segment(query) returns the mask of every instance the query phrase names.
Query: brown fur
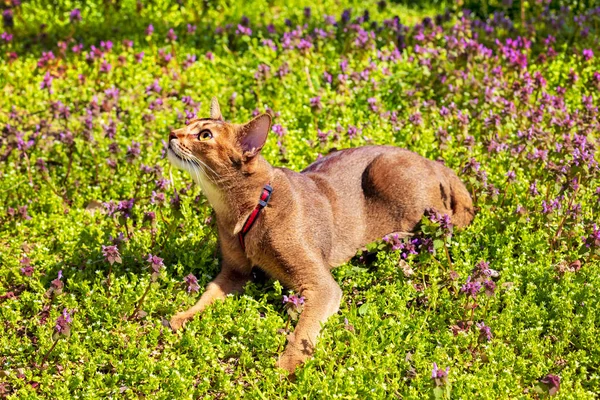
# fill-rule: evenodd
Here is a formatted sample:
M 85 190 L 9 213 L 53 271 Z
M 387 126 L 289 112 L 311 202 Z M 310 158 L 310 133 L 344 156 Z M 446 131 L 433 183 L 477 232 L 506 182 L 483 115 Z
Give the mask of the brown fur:
M 192 120 L 186 127 L 173 131 L 170 136 L 169 159 L 177 165 L 188 170 L 202 188 L 215 209 L 222 256 L 222 270 L 193 307 L 172 317 L 171 326 L 174 331 L 180 329 L 186 321 L 215 301 L 242 289 L 249 278 L 252 266 L 259 266 L 270 275 L 306 298 L 304 308 L 294 332 L 288 336 L 288 344 L 278 361 L 279 366 L 291 372 L 312 354 L 322 324 L 339 309 L 342 292 L 330 273 L 331 269 L 349 260 L 364 245 L 393 232 L 410 232 L 422 218 L 425 209 L 432 208 L 451 216 L 452 223 L 459 228 L 468 224 L 473 220 L 473 206 L 469 193 L 453 171 L 439 163 L 424 158 L 410 151 L 390 146 L 370 146 L 337 151 L 313 163 L 300 173 L 284 168 L 273 168 L 259 153 L 270 127 L 271 119 L 266 113 L 242 126 L 224 122 L 217 102 L 213 100 L 210 119 Z M 246 250 L 242 250 L 236 236 L 248 216 L 257 203 L 265 183 L 270 183 L 274 190 L 270 201 L 245 238 Z M 207 129 L 214 136 L 210 139 L 200 140 L 195 135 Z M 204 163 L 204 173 L 199 175 L 190 165 Z M 187 157 L 193 161 L 181 161 Z

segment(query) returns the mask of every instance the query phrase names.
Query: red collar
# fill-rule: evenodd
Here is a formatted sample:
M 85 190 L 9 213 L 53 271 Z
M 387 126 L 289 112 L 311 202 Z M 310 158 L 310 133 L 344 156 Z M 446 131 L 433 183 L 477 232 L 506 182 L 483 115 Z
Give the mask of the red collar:
M 263 189 L 258 203 L 246 220 L 241 230 L 238 235 L 238 238 L 243 251 L 245 251 L 245 244 L 244 240 L 245 236 L 250 229 L 258 218 L 262 209 L 266 207 L 270 199 L 273 189 L 270 184 L 266 184 Z

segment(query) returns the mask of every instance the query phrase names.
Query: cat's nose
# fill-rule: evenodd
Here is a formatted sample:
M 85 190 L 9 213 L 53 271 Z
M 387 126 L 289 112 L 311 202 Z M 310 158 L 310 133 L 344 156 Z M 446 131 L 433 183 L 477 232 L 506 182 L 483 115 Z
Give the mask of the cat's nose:
M 169 135 L 169 141 L 174 140 L 172 139 L 177 139 L 177 135 L 173 132 L 175 131 L 171 131 Z

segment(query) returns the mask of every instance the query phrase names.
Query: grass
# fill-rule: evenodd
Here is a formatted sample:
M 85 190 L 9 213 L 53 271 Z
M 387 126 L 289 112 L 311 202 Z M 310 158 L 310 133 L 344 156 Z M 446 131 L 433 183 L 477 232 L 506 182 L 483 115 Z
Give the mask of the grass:
M 29 2 L 13 8 L 14 26 L 4 28 L 13 38 L 1 41 L 0 158 L 0 397 L 12 398 L 491 398 L 545 398 L 559 389 L 556 398 L 594 398 L 600 391 L 600 329 L 598 255 L 599 175 L 597 166 L 599 65 L 598 14 L 590 10 L 583 21 L 564 11 L 562 25 L 554 12 L 544 13 L 541 5 L 527 5 L 528 26 L 499 16 L 483 21 L 458 10 L 436 18 L 439 8 L 414 9 L 392 3 L 326 1 L 304 16 L 304 2 L 259 2 L 250 6 L 224 2 L 154 2 L 138 9 L 136 2 Z M 449 234 L 425 217 L 420 237 L 433 239 L 416 244 L 378 242 L 332 273 L 344 292 L 341 310 L 325 324 L 315 356 L 289 381 L 274 365 L 293 326 L 281 300 L 288 292 L 278 282 L 259 277 L 246 286 L 244 293 L 215 304 L 175 335 L 163 322 L 195 302 L 199 294 L 187 291 L 184 277 L 194 273 L 202 290 L 219 270 L 216 229 L 209 204 L 185 173 L 171 168 L 161 152 L 169 130 L 184 125 L 187 113 L 205 116 L 212 95 L 218 95 L 225 118 L 241 123 L 269 107 L 276 113 L 275 125 L 263 154 L 272 164 L 300 170 L 329 150 L 371 144 L 394 144 L 444 162 L 460 174 L 475 199 L 477 214 L 472 226 Z M 465 294 L 468 277 L 480 283 L 494 281 L 495 293 Z M 73 311 L 69 335 L 57 333 L 55 324 L 64 309 Z M 148 253 L 165 259 L 158 282 L 152 282 Z M 101 247 L 116 245 L 122 260 L 110 265 Z M 447 378 L 431 379 L 433 363 L 450 370 Z M 135 198 L 133 206 L 114 211 L 110 204 Z M 252 35 L 235 33 L 246 15 Z M 73 8 L 81 8 L 82 21 L 68 21 Z M 482 275 L 483 260 L 498 276 Z M 546 384 L 548 375 L 560 377 L 560 386 Z M 349 20 L 343 23 L 342 11 L 352 8 Z M 91 45 L 103 50 L 90 60 Z M 334 15 L 338 26 L 328 23 L 324 15 Z M 491 330 L 491 339 L 482 332 L 481 323 Z M 194 33 L 187 33 L 187 23 L 197 25 Z M 171 27 L 178 39 L 165 39 Z M 70 49 L 83 42 L 80 54 Z M 150 23 L 154 34 L 144 33 Z

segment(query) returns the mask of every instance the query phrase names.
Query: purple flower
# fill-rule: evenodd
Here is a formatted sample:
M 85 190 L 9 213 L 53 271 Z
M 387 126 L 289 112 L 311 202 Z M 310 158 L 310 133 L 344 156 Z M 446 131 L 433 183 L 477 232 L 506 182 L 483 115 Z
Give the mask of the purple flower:
M 244 35 L 251 36 L 252 34 L 252 30 L 248 27 L 246 27 L 240 24 L 239 23 L 236 30 L 236 34 L 240 35 Z
M 510 182 L 514 182 L 516 176 L 515 172 L 511 170 L 512 171 L 508 171 L 505 176 L 507 177 L 507 181 Z
M 70 311 L 66 308 L 64 308 L 62 314 L 58 318 L 55 325 L 55 329 L 58 334 L 65 336 L 70 336 L 70 326 L 72 319 L 73 310 Z
M 18 208 L 18 212 L 23 220 L 30 220 L 33 219 L 29 216 L 27 211 L 28 207 L 29 206 L 25 205 L 23 206 L 19 206 Z
M 256 73 L 254 74 L 254 78 L 258 80 L 265 80 L 270 74 L 270 67 L 266 64 L 262 63 L 258 65 Z
M 170 204 L 177 209 L 180 209 L 181 205 L 181 201 L 180 196 L 177 190 L 175 189 L 174 188 L 174 193 L 172 197 L 171 196 Z
M 153 223 L 153 222 L 156 218 L 156 214 L 154 212 L 150 211 L 151 212 L 145 212 L 144 215 L 143 220 L 148 222 Z
M 161 204 L 165 202 L 165 194 L 161 192 L 152 191 L 151 198 L 150 202 L 152 203 L 150 204 Z
M 331 132 L 332 131 L 327 131 L 325 132 L 320 129 L 317 129 L 317 136 L 320 142 L 325 143 Z
M 49 94 L 50 93 L 53 93 L 51 85 L 53 80 L 53 78 L 50 72 L 46 72 L 42 81 L 40 85 L 40 89 L 48 89 Z
M 177 36 L 172 28 L 168 30 L 167 36 L 167 40 L 171 42 L 175 42 L 177 40 Z
M 478 262 L 472 272 L 473 272 L 473 277 L 477 279 L 478 278 L 498 277 L 498 272 L 490 268 L 489 267 L 489 263 L 485 261 L 481 260 L 483 261 Z
M 164 178 L 160 178 L 155 181 L 156 188 L 160 190 L 165 190 L 170 184 L 171 183 L 170 180 Z
M 345 9 L 342 14 L 340 22 L 343 24 L 347 24 L 350 20 L 351 16 L 351 9 Z
M 475 326 L 479 329 L 480 335 L 479 339 L 482 341 L 484 340 L 488 342 L 492 340 L 493 336 L 491 332 L 491 328 L 488 326 L 486 326 L 484 322 L 483 322 L 475 324 L 477 325 Z
M 540 382 L 546 385 L 548 390 L 548 395 L 552 396 L 559 392 L 560 386 L 561 377 L 556 375 L 550 374 L 548 374 L 548 375 L 540 380 Z
M 191 273 L 184 278 L 185 279 L 186 289 L 188 293 L 194 292 L 198 292 L 200 287 L 199 287 L 197 278 L 192 274 Z
M 160 109 L 163 104 L 163 102 L 162 98 L 158 98 L 153 101 L 152 100 L 148 106 L 148 108 L 151 110 L 156 110 Z
M 585 61 L 590 61 L 594 56 L 594 54 L 592 50 L 590 49 L 584 49 L 582 54 Z
M 38 61 L 37 65 L 39 68 L 43 68 L 47 66 L 47 65 L 51 60 L 55 59 L 55 57 L 52 51 L 48 51 L 50 52 L 42 52 L 42 55 Z
M 122 214 L 125 218 L 131 218 L 131 214 L 135 201 L 133 198 L 128 200 L 123 200 L 119 203 L 117 207 L 117 211 L 121 212 Z
M 470 296 L 474 299 L 476 299 L 476 297 L 481 288 L 481 283 L 477 282 L 471 282 L 471 276 L 468 276 L 466 283 L 462 286 L 460 290 L 468 296 Z
M 161 270 L 164 266 L 163 259 L 157 256 L 155 256 L 151 254 L 149 254 L 147 260 L 150 264 L 150 267 L 152 271 L 151 278 L 151 279 L 154 283 L 157 279 L 159 275 Z
M 169 52 L 168 52 L 164 49 L 159 49 L 158 51 L 159 57 L 160 57 L 163 64 L 168 64 L 173 58 L 173 54 Z
M 195 63 L 197 58 L 195 54 L 189 55 L 191 54 L 187 54 L 186 58 L 187 59 L 183 61 L 182 65 L 184 69 L 188 69 L 190 67 Z
M 336 21 L 335 16 L 329 15 L 324 15 L 324 21 L 326 25 L 335 25 L 336 23 Z
M 9 42 L 11 42 L 13 38 L 13 35 L 7 32 L 2 32 L 0 35 L 0 39 L 1 39 L 8 43 Z
M 485 294 L 490 297 L 494 295 L 495 294 L 496 284 L 493 280 L 485 280 L 483 284 L 485 290 Z
M 291 318 L 292 320 L 296 320 L 302 311 L 305 300 L 305 298 L 295 294 L 288 297 L 289 296 L 283 295 L 283 302 L 285 309 Z
M 368 97 L 367 101 L 371 109 L 371 111 L 376 112 L 380 109 L 379 108 L 377 105 L 377 99 L 373 97 L 369 98 Z
M 277 51 L 278 49 L 278 48 L 274 41 L 270 39 L 263 39 L 261 42 L 263 46 L 269 47 L 270 48 L 274 51 Z
M 74 45 L 71 49 L 73 51 L 71 52 L 78 54 L 82 51 L 84 47 L 82 43 Z
M 321 96 L 315 96 L 317 97 L 310 98 L 310 105 L 312 109 L 318 110 L 322 109 L 321 98 Z
M 119 97 L 119 89 L 113 86 L 105 90 L 104 93 L 105 94 L 107 99 L 117 99 L 115 98 Z
M 146 36 L 151 36 L 154 32 L 154 28 L 152 24 L 149 24 L 145 31 Z
M 347 130 L 347 133 L 350 140 L 354 139 L 357 136 L 358 132 L 358 128 L 354 126 L 350 125 Z
M 101 65 L 100 68 L 100 72 L 105 73 L 109 73 L 112 68 L 111 64 L 109 63 L 105 60 L 103 60 Z
M 111 265 L 115 263 L 116 262 L 120 264 L 122 263 L 122 261 L 121 256 L 117 247 L 118 246 L 104 246 L 103 244 L 102 248 L 102 252 L 105 258 Z
M 23 266 L 20 270 L 23 275 L 27 276 L 31 276 L 33 272 L 33 268 L 30 264 L 31 260 L 26 256 L 20 260 L 20 264 Z
M 14 26 L 14 22 L 13 13 L 11 9 L 5 9 L 2 14 L 4 27 L 7 28 L 13 28 Z
M 290 73 L 290 71 L 289 64 L 286 62 L 284 62 L 278 69 L 276 73 L 277 76 L 281 78 L 282 78 Z
M 135 54 L 135 58 L 137 63 L 142 63 L 144 56 L 145 53 L 142 50 L 142 52 Z
M 107 50 L 105 51 L 109 51 L 113 48 L 113 44 L 112 41 L 101 41 L 100 46 L 101 48 Z
M 311 8 L 309 7 L 305 7 L 303 13 L 305 18 L 308 19 L 311 17 Z
M 452 225 L 450 216 L 446 214 L 440 214 L 434 208 L 429 208 L 424 211 L 424 215 L 428 217 L 431 222 L 438 224 L 445 236 L 451 236 L 453 229 L 453 225 Z
M 437 365 L 434 361 L 433 366 L 431 378 L 435 381 L 435 385 L 439 387 L 440 386 L 445 386 L 448 382 L 449 367 L 448 366 L 445 370 L 443 369 L 439 369 Z
M 410 115 L 409 120 L 413 125 L 418 126 L 422 124 L 422 120 L 421 113 L 417 111 L 413 114 Z
M 583 242 L 587 248 L 591 248 L 592 247 L 596 248 L 600 248 L 600 229 L 596 226 L 598 225 L 594 223 L 592 227 L 591 226 L 592 232 L 586 237 L 582 237 Z
M 529 185 L 529 191 L 532 196 L 536 196 L 539 195 L 539 192 L 537 188 L 537 181 L 535 181 Z
M 64 285 L 61 279 L 62 279 L 63 275 L 62 274 L 62 270 L 59 270 L 57 278 L 51 281 L 52 289 L 56 294 L 60 294 Z
M 152 84 L 146 87 L 146 94 L 150 94 L 153 92 L 160 94 L 160 93 L 162 90 L 161 85 L 160 87 L 158 79 L 155 79 Z
M 279 124 L 274 124 L 271 129 L 274 133 L 280 137 L 282 137 L 283 136 L 285 132 L 283 127 Z
M 108 125 L 103 125 L 104 130 L 106 137 L 108 137 L 110 139 L 114 139 L 114 138 L 116 134 L 116 124 L 111 118 Z
M 117 212 L 117 204 L 115 204 L 115 202 L 111 200 L 112 201 L 106 202 L 105 202 L 102 204 L 108 216 L 111 217 Z
M 305 300 L 305 298 L 294 294 L 288 297 L 287 295 L 283 295 L 283 304 L 290 304 L 296 307 L 297 307 L 304 304 Z
M 81 21 L 82 19 L 81 13 L 80 9 L 76 8 L 70 12 L 70 17 L 69 15 L 70 20 L 72 23 Z
M 133 160 L 137 158 L 141 153 L 140 143 L 133 141 L 132 142 L 131 146 L 128 146 L 126 155 L 129 160 Z

